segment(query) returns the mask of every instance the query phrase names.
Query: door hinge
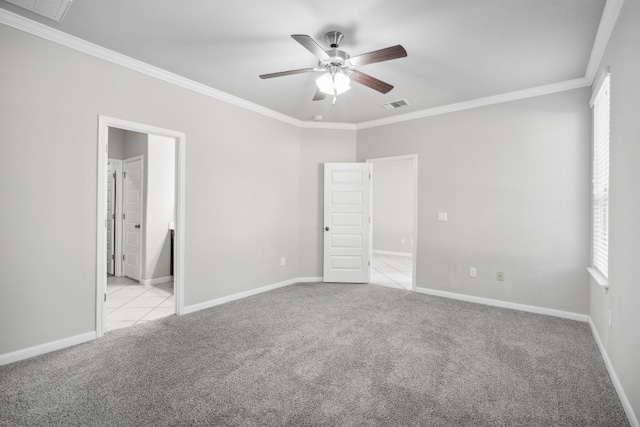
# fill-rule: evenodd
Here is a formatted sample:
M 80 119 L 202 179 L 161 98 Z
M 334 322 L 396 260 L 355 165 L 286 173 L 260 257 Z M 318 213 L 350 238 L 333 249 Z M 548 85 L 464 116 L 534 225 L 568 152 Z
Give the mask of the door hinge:
M 113 172 L 112 176 L 114 180 L 115 178 L 116 180 L 116 172 Z
M 124 212 L 122 215 L 122 219 L 125 220 L 126 219 L 126 215 Z
M 106 302 L 107 298 L 107 294 L 105 293 L 103 294 L 104 298 L 103 296 L 103 301 Z
M 125 254 L 122 255 L 122 259 L 124 262 L 125 258 Z
M 111 259 L 114 260 L 115 260 L 115 256 L 116 255 L 112 254 Z
M 369 267 L 371 265 L 371 261 L 369 259 L 368 264 Z
M 127 178 L 126 177 L 127 172 L 125 172 L 127 171 L 123 172 L 123 178 Z
M 116 214 L 112 213 L 112 219 L 115 219 L 115 215 Z

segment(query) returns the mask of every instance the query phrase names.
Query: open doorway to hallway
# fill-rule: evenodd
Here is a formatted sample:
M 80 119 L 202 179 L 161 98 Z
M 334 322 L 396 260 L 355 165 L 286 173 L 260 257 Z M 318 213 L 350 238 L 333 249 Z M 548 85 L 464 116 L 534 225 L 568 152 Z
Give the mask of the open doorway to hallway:
M 175 219 L 176 157 L 176 142 L 174 138 L 108 127 L 107 206 L 107 228 L 106 251 L 107 287 L 105 295 L 106 331 L 117 329 L 153 320 L 176 313 L 174 293 L 173 268 L 173 236 Z
M 414 260 L 416 244 L 416 237 L 415 233 L 417 216 L 416 208 L 417 198 L 416 188 L 417 176 L 417 155 L 409 155 L 366 160 L 373 165 L 372 196 L 372 255 L 370 283 L 400 289 L 411 290 L 415 289 L 415 269 Z
M 185 163 L 186 134 L 180 132 L 99 115 L 97 190 L 98 194 L 96 232 L 96 336 L 101 338 L 107 330 L 107 320 L 122 323 L 109 325 L 109 329 L 136 324 L 155 319 L 170 313 L 182 314 L 184 309 L 184 285 Z M 111 162 L 121 165 L 122 177 L 117 175 L 109 182 Z M 118 143 L 118 132 L 125 142 Z

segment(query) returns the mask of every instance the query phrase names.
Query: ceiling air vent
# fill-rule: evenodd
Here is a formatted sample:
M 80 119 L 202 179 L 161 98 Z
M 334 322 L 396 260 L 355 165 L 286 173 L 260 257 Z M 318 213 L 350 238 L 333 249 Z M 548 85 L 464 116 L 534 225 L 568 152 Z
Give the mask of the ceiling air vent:
M 405 99 L 401 99 L 399 100 L 383 104 L 380 105 L 387 110 L 390 110 L 399 108 L 404 107 L 410 105 L 408 101 Z
M 56 21 L 61 22 L 70 7 L 72 0 L 7 0 L 8 2 L 40 15 Z

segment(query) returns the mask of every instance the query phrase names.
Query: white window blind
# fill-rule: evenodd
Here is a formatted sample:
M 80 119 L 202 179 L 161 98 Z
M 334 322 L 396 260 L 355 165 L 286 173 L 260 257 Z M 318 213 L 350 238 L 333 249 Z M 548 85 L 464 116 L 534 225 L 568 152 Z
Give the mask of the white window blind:
M 592 255 L 593 265 L 604 277 L 608 278 L 608 251 L 609 229 L 609 135 L 610 113 L 610 88 L 609 75 L 607 74 L 603 81 L 601 86 L 596 94 L 593 106 L 594 140 L 593 163 L 593 222 L 592 237 L 593 251 Z

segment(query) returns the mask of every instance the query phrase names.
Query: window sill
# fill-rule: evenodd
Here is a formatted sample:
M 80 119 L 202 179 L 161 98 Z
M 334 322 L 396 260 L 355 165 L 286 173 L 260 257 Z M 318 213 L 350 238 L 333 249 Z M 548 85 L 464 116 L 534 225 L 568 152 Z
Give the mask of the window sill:
M 597 284 L 602 288 L 606 295 L 607 294 L 608 294 L 609 287 L 608 283 L 608 279 L 601 274 L 597 269 L 590 267 L 586 268 L 590 274 Z

